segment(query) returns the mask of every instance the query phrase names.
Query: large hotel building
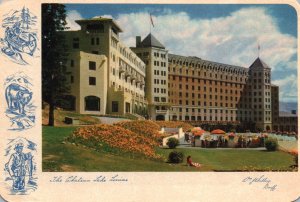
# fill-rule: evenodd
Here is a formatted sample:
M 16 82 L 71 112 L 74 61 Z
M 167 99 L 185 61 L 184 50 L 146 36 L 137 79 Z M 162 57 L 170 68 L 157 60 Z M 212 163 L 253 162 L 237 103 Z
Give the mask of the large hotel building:
M 142 40 L 140 36 L 136 36 L 136 46 L 129 48 L 124 45 L 119 38 L 119 33 L 123 31 L 112 19 L 99 17 L 90 19 L 76 21 L 81 27 L 80 31 L 64 31 L 70 51 L 69 60 L 67 65 L 71 86 L 70 100 L 72 109 L 80 113 L 105 115 L 109 114 L 128 115 L 140 118 L 144 117 L 154 120 L 177 120 L 190 121 L 201 123 L 229 123 L 233 124 L 250 123 L 255 123 L 255 127 L 260 130 L 273 130 L 272 122 L 279 119 L 278 106 L 278 86 L 271 85 L 271 68 L 258 57 L 249 67 L 242 67 L 209 61 L 196 57 L 189 57 L 171 54 L 163 44 L 155 37 L 151 33 Z

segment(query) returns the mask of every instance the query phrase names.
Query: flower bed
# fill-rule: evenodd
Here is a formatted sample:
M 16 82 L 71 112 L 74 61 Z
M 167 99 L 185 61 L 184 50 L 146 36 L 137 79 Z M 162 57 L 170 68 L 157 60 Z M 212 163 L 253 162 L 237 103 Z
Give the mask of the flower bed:
M 158 144 L 150 138 L 143 136 L 119 126 L 102 124 L 97 125 L 84 127 L 79 128 L 72 133 L 67 139 L 67 141 L 78 144 L 81 144 L 94 149 L 99 150 L 101 149 L 108 150 L 111 152 L 120 153 L 128 152 L 128 153 L 140 155 L 145 156 L 149 158 L 158 159 L 161 157 L 156 154 L 154 148 Z
M 154 122 L 152 121 L 123 121 L 125 122 L 121 122 L 114 124 L 114 126 L 118 126 L 127 129 L 140 135 L 143 136 L 147 137 L 156 142 L 159 143 L 163 135 L 159 133 L 160 129 L 160 126 Z

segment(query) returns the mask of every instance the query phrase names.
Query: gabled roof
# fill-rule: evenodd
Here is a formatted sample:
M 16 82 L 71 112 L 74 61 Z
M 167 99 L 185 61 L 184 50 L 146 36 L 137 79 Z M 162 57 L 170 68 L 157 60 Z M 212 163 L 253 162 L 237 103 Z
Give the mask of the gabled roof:
M 260 67 L 265 68 L 271 68 L 269 66 L 258 57 L 252 64 L 249 68 L 262 68 Z
M 155 47 L 165 49 L 164 45 L 160 44 L 162 43 L 160 42 L 150 33 L 147 37 L 146 36 L 142 42 L 141 41 L 141 46 L 144 47 Z

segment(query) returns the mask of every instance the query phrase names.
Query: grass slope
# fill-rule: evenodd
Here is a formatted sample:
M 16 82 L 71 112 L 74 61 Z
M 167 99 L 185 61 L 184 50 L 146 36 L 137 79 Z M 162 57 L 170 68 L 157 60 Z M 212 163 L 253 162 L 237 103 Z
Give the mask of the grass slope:
M 62 144 L 64 138 L 70 135 L 77 127 L 43 127 L 43 171 L 104 171 L 102 172 L 109 171 L 224 171 L 245 170 L 245 168 L 253 169 L 251 168 L 254 167 L 260 170 L 289 170 L 289 166 L 294 164 L 292 155 L 280 151 L 274 152 L 269 152 L 254 150 L 241 150 L 231 149 L 227 150 L 209 149 L 189 149 L 181 148 L 176 150 L 183 152 L 186 156 L 191 155 L 193 160 L 204 165 L 201 169 L 186 166 L 185 162 L 181 164 L 174 165 L 161 161 L 138 158 L 133 159 L 126 156 L 118 155 L 113 155 L 109 153 L 101 151 L 95 151 L 88 148 L 67 143 L 68 144 Z M 167 158 L 168 154 L 173 150 L 157 148 L 157 152 Z

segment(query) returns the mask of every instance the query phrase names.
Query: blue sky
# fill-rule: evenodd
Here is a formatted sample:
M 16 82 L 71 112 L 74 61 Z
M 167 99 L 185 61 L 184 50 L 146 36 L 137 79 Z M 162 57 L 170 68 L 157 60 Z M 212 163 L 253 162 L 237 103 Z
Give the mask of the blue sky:
M 187 4 L 164 4 L 160 5 L 150 4 L 99 4 L 67 4 L 67 10 L 77 10 L 81 14 L 83 18 L 90 18 L 96 16 L 100 14 L 108 14 L 115 18 L 121 13 L 126 14 L 146 11 L 154 15 L 158 15 L 165 11 L 169 9 L 175 12 L 185 12 L 189 13 L 191 18 L 205 18 L 210 19 L 218 17 L 224 17 L 228 15 L 234 11 L 238 10 L 242 8 L 253 7 L 261 7 L 267 9 L 270 14 L 276 19 L 280 29 L 286 33 L 296 36 L 297 34 L 297 15 L 295 9 L 289 5 L 285 4 L 277 5 L 272 5 L 244 4 L 246 5 L 236 4 L 229 5 L 223 4 L 224 5 L 216 4 L 218 5 L 208 4 L 195 5 Z
M 121 39 L 129 46 L 135 46 L 135 36 L 140 35 L 143 39 L 150 31 L 150 26 L 149 13 L 153 15 L 154 27 L 151 28 L 152 34 L 166 46 L 170 53 L 179 54 L 189 56 L 197 56 L 204 59 L 223 63 L 248 67 L 258 57 L 258 43 L 260 46 L 260 58 L 268 64 L 272 69 L 272 83 L 280 86 L 280 101 L 288 101 L 297 102 L 297 15 L 294 8 L 288 5 L 282 4 L 252 5 L 230 4 L 195 4 L 191 5 L 187 4 L 162 4 L 158 5 L 150 4 L 67 4 L 68 18 L 67 17 L 68 26 L 72 29 L 79 29 L 79 27 L 74 21 L 78 19 L 100 16 L 112 17 L 122 28 Z

